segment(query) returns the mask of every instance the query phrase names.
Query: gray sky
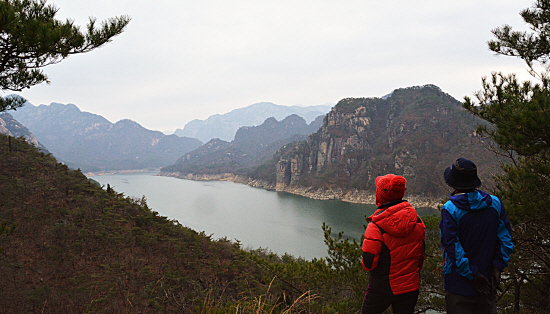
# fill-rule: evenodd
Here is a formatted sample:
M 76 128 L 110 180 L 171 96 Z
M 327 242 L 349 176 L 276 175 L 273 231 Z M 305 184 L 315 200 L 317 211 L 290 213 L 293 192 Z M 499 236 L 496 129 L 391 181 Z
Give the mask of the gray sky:
M 533 5 L 534 0 L 438 0 L 286 1 L 133 0 L 48 0 L 60 9 L 57 19 L 73 18 L 77 25 L 85 26 L 89 15 L 101 20 L 118 15 L 129 15 L 132 19 L 125 32 L 103 47 L 86 54 L 72 56 L 58 64 L 44 68 L 52 83 L 33 87 L 20 94 L 35 105 L 55 103 L 75 103 L 81 110 L 99 114 L 113 122 L 126 118 L 132 119 L 147 128 L 162 131 L 174 131 L 193 119 L 204 119 L 213 114 L 221 114 L 265 100 L 280 105 L 299 105 L 304 106 L 333 103 L 348 97 L 380 97 L 397 88 L 433 84 L 460 100 L 481 88 L 481 78 L 495 71 L 518 74 L 521 79 L 529 79 L 524 63 L 519 59 L 494 55 L 488 50 L 486 42 L 492 38 L 491 29 L 507 24 L 522 30 L 527 29 L 518 12 Z

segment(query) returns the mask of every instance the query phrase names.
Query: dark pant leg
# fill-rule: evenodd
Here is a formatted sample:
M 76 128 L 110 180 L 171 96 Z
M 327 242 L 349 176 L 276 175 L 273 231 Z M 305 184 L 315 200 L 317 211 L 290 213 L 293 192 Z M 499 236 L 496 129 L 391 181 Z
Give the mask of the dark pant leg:
M 394 296 L 392 304 L 393 314 L 413 314 L 415 306 L 417 302 L 419 294 L 419 290 L 417 290 L 412 292 Z
M 362 307 L 362 314 L 380 314 L 384 312 L 391 304 L 392 300 L 392 296 L 387 296 L 372 291 L 370 287 L 368 287 L 364 299 Z
M 446 302 L 447 314 L 490 314 L 495 313 L 495 296 L 490 297 L 474 296 L 463 296 L 447 292 L 446 291 Z

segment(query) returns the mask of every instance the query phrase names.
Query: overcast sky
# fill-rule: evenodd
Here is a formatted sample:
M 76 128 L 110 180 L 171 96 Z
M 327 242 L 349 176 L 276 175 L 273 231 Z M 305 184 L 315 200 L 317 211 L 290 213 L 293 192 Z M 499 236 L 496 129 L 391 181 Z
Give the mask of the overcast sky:
M 534 1 L 514 0 L 434 0 L 290 1 L 126 0 L 48 0 L 59 8 L 58 19 L 73 18 L 77 25 L 85 26 L 89 15 L 101 20 L 118 15 L 129 15 L 132 19 L 125 32 L 103 47 L 86 54 L 72 56 L 58 64 L 44 68 L 52 83 L 32 87 L 20 94 L 35 105 L 55 103 L 75 103 L 81 110 L 99 114 L 113 122 L 127 117 L 150 129 L 171 132 L 194 119 L 204 119 L 214 114 L 221 114 L 259 102 L 272 102 L 279 105 L 295 105 L 306 106 L 333 103 L 348 97 L 380 97 L 397 88 L 433 84 L 460 100 L 481 88 L 481 78 L 495 71 L 518 74 L 519 78 L 528 79 L 524 63 L 512 57 L 497 57 L 488 50 L 486 42 L 492 38 L 491 29 L 507 24 L 522 30 L 527 29 L 518 12 L 533 5 Z

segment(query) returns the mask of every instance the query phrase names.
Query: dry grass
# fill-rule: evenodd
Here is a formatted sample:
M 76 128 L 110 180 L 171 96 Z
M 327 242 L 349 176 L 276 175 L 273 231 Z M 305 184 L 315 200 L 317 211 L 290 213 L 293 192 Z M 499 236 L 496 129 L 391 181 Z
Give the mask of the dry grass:
M 209 293 L 203 304 L 203 308 L 197 313 L 206 314 L 218 314 L 222 313 L 239 314 L 280 314 L 303 313 L 311 313 L 311 303 L 320 297 L 308 291 L 304 293 L 294 300 L 293 299 L 291 304 L 284 304 L 290 302 L 286 302 L 285 297 L 279 298 L 274 301 L 271 301 L 270 289 L 276 277 L 274 277 L 271 282 L 266 293 L 258 296 L 250 297 L 244 297 L 228 307 L 223 309 L 216 306 L 215 301 L 210 297 L 212 293 Z

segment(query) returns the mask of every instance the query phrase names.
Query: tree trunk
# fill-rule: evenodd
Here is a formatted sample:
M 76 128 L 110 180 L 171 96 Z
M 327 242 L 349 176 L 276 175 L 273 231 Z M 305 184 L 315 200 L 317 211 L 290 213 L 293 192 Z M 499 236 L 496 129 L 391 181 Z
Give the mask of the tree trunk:
M 523 279 L 521 278 L 516 278 L 518 277 L 514 278 L 514 313 L 519 313 L 520 311 L 520 303 L 521 291 L 521 287 Z

